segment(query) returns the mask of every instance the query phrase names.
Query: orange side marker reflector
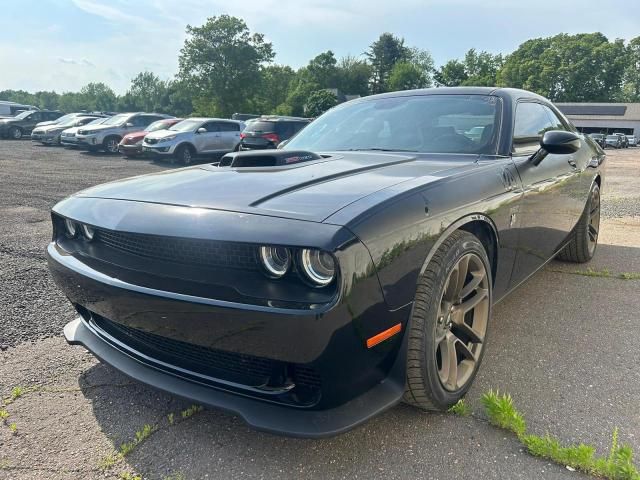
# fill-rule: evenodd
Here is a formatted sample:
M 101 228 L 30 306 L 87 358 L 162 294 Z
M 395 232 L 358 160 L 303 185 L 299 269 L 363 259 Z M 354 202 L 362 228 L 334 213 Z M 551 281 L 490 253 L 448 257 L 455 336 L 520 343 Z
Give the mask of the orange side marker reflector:
M 396 334 L 400 332 L 402 327 L 401 322 L 392 327 L 368 339 L 366 343 L 367 348 L 371 348 L 380 343 L 386 340 Z

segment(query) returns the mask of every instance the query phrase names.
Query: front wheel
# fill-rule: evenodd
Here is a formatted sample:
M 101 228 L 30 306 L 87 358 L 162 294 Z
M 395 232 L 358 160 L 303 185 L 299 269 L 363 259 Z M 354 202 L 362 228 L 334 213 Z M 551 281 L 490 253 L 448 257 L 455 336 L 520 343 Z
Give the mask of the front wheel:
M 591 189 L 589 196 L 582 214 L 575 227 L 571 233 L 569 238 L 569 242 L 558 255 L 558 259 L 569 262 L 578 263 L 585 263 L 589 261 L 593 258 L 597 246 L 600 223 L 600 188 L 598 184 L 594 183 Z
M 189 165 L 193 162 L 194 158 L 194 154 L 193 150 L 190 146 L 186 145 L 180 145 L 175 152 L 175 156 L 178 161 L 185 165 Z
M 426 269 L 419 279 L 408 334 L 407 381 L 403 401 L 426 410 L 445 410 L 461 399 L 471 386 L 483 357 L 488 325 L 491 316 L 492 286 L 490 265 L 485 249 L 477 237 L 465 231 L 456 231 L 439 247 Z
M 120 138 L 119 138 L 115 136 L 111 136 L 106 138 L 105 138 L 103 142 L 103 150 L 107 153 L 111 154 L 115 154 L 118 153 Z
M 9 137 L 15 140 L 18 140 L 22 138 L 23 134 L 23 132 L 21 128 L 17 127 L 11 127 L 9 130 Z

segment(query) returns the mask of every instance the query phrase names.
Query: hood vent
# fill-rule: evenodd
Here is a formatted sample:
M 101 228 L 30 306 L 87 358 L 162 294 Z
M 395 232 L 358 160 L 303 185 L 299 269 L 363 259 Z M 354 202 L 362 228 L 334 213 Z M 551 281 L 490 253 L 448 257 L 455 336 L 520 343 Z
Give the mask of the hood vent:
M 235 152 L 224 155 L 219 163 L 218 167 L 247 168 L 282 167 L 315 160 L 321 160 L 323 157 L 315 153 L 306 151 L 268 150 L 261 150 L 259 151 Z

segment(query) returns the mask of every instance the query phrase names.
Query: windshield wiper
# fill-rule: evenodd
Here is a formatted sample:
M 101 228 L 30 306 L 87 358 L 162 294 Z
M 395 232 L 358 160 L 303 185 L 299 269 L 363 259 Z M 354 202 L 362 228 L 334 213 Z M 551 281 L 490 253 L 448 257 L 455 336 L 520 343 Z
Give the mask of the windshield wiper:
M 393 152 L 408 152 L 417 153 L 419 152 L 415 150 L 401 149 L 379 148 L 376 147 L 372 148 L 353 148 L 337 150 L 338 151 L 372 151 Z

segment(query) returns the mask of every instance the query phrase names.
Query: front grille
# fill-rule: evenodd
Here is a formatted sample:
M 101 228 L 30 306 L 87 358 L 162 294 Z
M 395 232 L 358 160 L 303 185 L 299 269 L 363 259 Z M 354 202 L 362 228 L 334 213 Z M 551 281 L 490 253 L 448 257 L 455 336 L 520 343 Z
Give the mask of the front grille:
M 147 356 L 190 371 L 251 387 L 277 389 L 293 382 L 298 400 L 308 403 L 311 398 L 316 399 L 321 386 L 320 377 L 314 369 L 307 366 L 282 362 L 265 358 L 213 349 L 181 341 L 150 333 L 114 322 L 91 312 L 91 324 L 110 335 L 128 347 Z
M 169 262 L 207 267 L 214 267 L 248 269 L 258 269 L 258 264 L 255 245 L 209 240 L 182 238 L 112 231 L 98 228 L 96 240 L 107 246 L 122 252 Z

